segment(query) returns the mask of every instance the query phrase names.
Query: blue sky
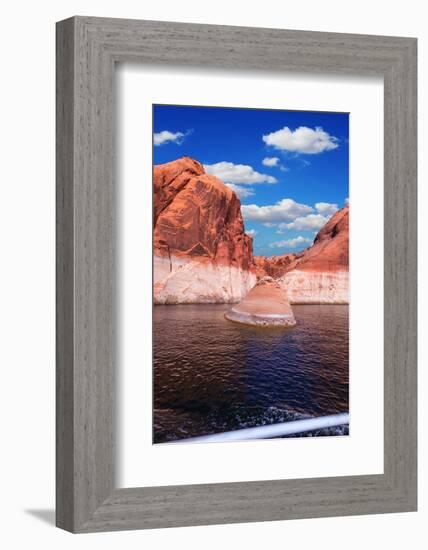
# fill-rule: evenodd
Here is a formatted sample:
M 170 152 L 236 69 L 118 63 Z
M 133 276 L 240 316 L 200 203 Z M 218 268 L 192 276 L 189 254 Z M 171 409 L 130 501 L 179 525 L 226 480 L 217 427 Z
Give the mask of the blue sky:
M 207 172 L 216 175 L 236 191 L 241 201 L 246 232 L 253 235 L 254 251 L 256 255 L 273 255 L 302 250 L 311 244 L 317 232 L 338 208 L 344 205 L 349 195 L 349 114 L 339 113 L 183 106 L 153 105 L 154 146 L 154 164 L 162 164 L 184 156 L 189 156 L 201 162 Z

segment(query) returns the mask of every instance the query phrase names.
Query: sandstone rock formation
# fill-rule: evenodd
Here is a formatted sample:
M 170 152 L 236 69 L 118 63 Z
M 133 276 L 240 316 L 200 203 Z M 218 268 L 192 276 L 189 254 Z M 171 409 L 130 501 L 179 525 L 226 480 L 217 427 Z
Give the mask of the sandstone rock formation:
M 278 327 L 292 327 L 296 325 L 296 321 L 285 290 L 282 286 L 271 277 L 265 276 L 252 288 L 240 303 L 232 307 L 225 315 L 227 319 L 240 323 L 259 326 Z
M 257 278 L 260 279 L 266 276 L 266 275 L 276 279 L 284 275 L 289 267 L 294 261 L 297 255 L 293 253 L 288 253 L 288 254 L 265 257 L 263 256 L 255 256 L 254 258 L 256 269 Z
M 287 292 L 291 304 L 349 304 L 349 205 L 340 210 L 336 212 L 316 236 L 313 245 L 299 254 L 289 254 L 267 258 L 256 257 L 255 260 L 258 267 L 258 277 L 264 274 L 259 270 L 262 265 L 265 274 L 274 276 Z
M 252 251 L 252 238 L 245 234 L 239 197 L 220 180 L 214 176 L 206 174 L 201 163 L 187 157 L 154 167 L 153 245 L 154 249 L 154 300 L 156 304 L 201 303 L 231 303 L 239 301 L 256 282 L 255 268 Z

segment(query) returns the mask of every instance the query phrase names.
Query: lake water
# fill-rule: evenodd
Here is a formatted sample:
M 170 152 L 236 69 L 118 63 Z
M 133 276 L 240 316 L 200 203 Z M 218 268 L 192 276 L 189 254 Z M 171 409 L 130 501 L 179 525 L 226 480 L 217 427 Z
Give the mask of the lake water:
M 310 305 L 292 306 L 298 323 L 294 329 L 272 329 L 251 327 L 230 322 L 223 317 L 229 305 L 183 305 L 179 306 L 155 306 L 154 311 L 154 439 L 155 443 L 308 417 L 349 411 L 349 380 L 348 305 Z M 347 427 L 319 431 L 308 435 L 341 435 L 347 433 Z

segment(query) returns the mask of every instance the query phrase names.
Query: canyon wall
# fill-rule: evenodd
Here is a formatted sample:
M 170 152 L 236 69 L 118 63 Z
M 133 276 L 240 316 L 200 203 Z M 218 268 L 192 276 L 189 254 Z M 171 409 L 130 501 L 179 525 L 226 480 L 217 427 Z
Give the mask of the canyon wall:
M 273 276 L 286 291 L 291 304 L 349 304 L 349 206 L 346 206 L 333 215 L 316 236 L 313 245 L 299 254 L 287 254 L 282 256 L 262 257 L 255 257 L 258 277 L 266 275 Z
M 256 272 L 258 280 L 259 280 L 266 276 L 271 276 L 274 280 L 285 274 L 290 265 L 293 264 L 297 254 L 292 253 L 288 253 L 283 255 L 269 256 L 268 257 L 262 256 L 254 256 L 254 260 L 256 267 Z
M 245 233 L 240 202 L 235 192 L 214 176 L 206 174 L 201 163 L 187 157 L 154 167 L 153 192 L 154 303 L 159 304 L 211 303 L 238 303 L 256 283 L 258 279 L 268 276 L 276 280 L 286 291 L 291 304 L 349 304 L 349 205 L 336 212 L 316 236 L 312 246 L 297 254 L 290 253 L 271 257 L 253 257 L 251 237 Z
M 241 300 L 256 283 L 256 273 L 252 250 L 252 238 L 245 234 L 240 202 L 236 194 L 220 180 L 214 176 L 206 174 L 201 163 L 187 157 L 154 167 L 153 223 L 154 271 L 154 304 L 213 303 L 233 303 Z

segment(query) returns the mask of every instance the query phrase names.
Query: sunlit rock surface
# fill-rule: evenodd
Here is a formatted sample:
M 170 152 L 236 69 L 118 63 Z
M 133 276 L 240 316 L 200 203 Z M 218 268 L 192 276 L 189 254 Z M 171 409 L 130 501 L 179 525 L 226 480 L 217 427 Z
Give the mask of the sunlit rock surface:
M 252 238 L 244 232 L 240 201 L 235 192 L 214 176 L 206 174 L 201 163 L 187 157 L 154 167 L 154 300 L 156 304 L 203 303 L 231 303 L 239 301 L 256 282 L 256 276 L 252 250 Z
M 334 214 L 316 236 L 313 245 L 299 254 L 286 254 L 282 256 L 260 257 L 255 258 L 259 277 L 264 274 L 275 276 L 278 282 L 286 291 L 291 304 L 349 304 L 349 205 Z
M 249 292 L 241 302 L 230 309 L 225 315 L 228 320 L 250 325 L 276 327 L 292 327 L 296 325 L 296 321 L 286 293 L 282 287 L 271 277 L 265 275 Z
M 266 256 L 254 256 L 254 262 L 255 260 L 257 278 L 260 279 L 265 276 L 269 276 L 276 279 L 284 275 L 295 260 L 297 254 L 291 253 L 281 255 L 277 255 L 265 257 Z
M 287 292 L 291 304 L 349 304 L 349 273 L 346 271 L 329 272 L 303 271 L 296 269 L 288 273 L 277 281 Z

